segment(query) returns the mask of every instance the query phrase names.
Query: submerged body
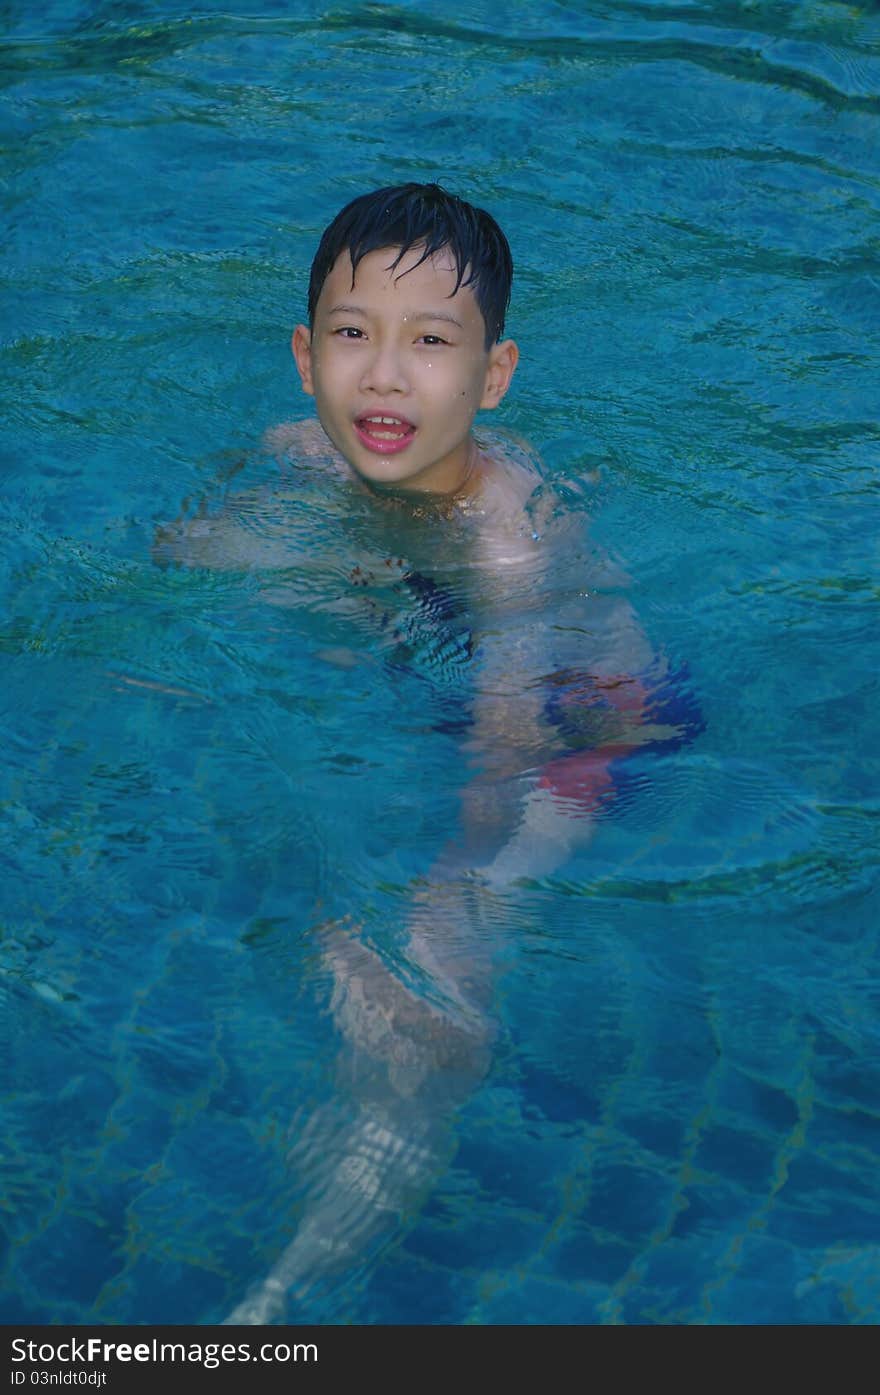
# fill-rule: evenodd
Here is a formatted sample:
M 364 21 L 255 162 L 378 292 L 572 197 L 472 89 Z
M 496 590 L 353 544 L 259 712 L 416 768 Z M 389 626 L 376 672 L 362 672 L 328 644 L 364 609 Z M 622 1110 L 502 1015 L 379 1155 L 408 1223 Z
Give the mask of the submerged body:
M 296 1234 L 268 1275 L 228 1320 L 255 1323 L 284 1319 L 287 1300 L 352 1264 L 370 1245 L 396 1232 L 446 1163 L 455 1111 L 485 1075 L 491 1059 L 493 941 L 482 910 L 519 879 L 552 872 L 591 831 L 595 814 L 612 786 L 608 765 L 656 736 L 644 674 L 651 668 L 651 650 L 610 567 L 584 544 L 582 521 L 558 511 L 530 452 L 513 441 L 474 435 L 475 413 L 500 406 L 517 365 L 518 347 L 502 335 L 512 276 L 510 248 L 494 220 L 435 186 L 408 185 L 363 196 L 342 210 L 323 235 L 311 270 L 308 323 L 297 326 L 291 343 L 304 390 L 316 403 L 319 421 L 276 428 L 265 442 L 282 466 L 278 489 L 238 498 L 220 518 L 197 520 L 160 536 L 160 554 L 188 565 L 245 567 L 261 578 L 261 600 L 280 607 L 318 607 L 328 622 L 327 662 L 358 663 L 358 646 L 338 642 L 347 624 L 362 642 L 366 630 L 390 667 L 416 665 L 433 686 L 438 652 L 469 681 L 458 683 L 450 716 L 461 750 L 460 814 L 456 828 L 438 834 L 435 862 L 411 891 L 404 956 L 410 983 L 347 923 L 315 930 L 334 986 L 330 1006 L 341 1040 L 338 1101 L 347 1101 L 341 1129 L 330 1117 L 313 1125 L 323 1137 L 313 1178 L 296 1139 L 290 1159 L 307 1180 L 307 1199 Z M 301 489 L 321 502 L 324 527 L 291 527 Z M 411 749 L 401 763 L 400 780 L 418 788 L 418 757 Z
M 591 551 L 589 586 L 584 586 L 583 519 L 556 509 L 536 464 L 518 442 L 480 434 L 477 488 L 458 498 L 369 496 L 368 487 L 347 465 L 315 421 L 276 428 L 264 443 L 279 465 L 276 483 L 229 499 L 223 511 L 161 531 L 156 556 L 166 564 L 248 570 L 260 584 L 256 602 L 285 611 L 319 603 L 332 640 L 351 632 L 352 645 L 330 644 L 323 658 L 329 666 L 362 670 L 366 641 L 391 669 L 415 664 L 431 683 L 433 658 L 455 665 L 461 759 L 460 819 L 457 829 L 439 830 L 434 864 L 412 893 L 404 955 L 409 983 L 353 923 L 315 926 L 314 935 L 334 984 L 329 1005 L 340 1040 L 336 1103 L 292 1133 L 290 1161 L 307 1192 L 301 1222 L 269 1273 L 226 1319 L 232 1323 L 286 1321 L 290 1301 L 346 1272 L 375 1246 L 398 1235 L 447 1164 L 453 1147 L 455 1114 L 489 1070 L 495 1031 L 492 978 L 499 895 L 512 893 L 519 878 L 545 875 L 592 834 L 595 806 L 576 792 L 554 790 L 543 774 L 577 759 L 577 741 L 569 752 L 573 671 L 618 683 L 622 672 L 646 669 L 651 654 L 612 567 Z M 633 745 L 658 735 L 639 713 L 601 712 L 587 700 L 580 713 L 591 716 L 586 742 L 593 756 L 612 735 L 620 752 L 622 720 Z M 310 524 L 307 550 L 289 525 L 301 502 L 318 497 L 325 503 L 326 536 Z M 399 779 L 417 787 L 419 773 L 402 760 Z

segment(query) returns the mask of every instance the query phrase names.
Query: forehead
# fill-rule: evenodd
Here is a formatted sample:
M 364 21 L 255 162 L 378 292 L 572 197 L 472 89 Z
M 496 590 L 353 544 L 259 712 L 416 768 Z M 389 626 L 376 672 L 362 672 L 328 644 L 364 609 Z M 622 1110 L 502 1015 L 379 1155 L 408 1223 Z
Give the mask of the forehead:
M 352 264 L 348 249 L 341 253 L 324 283 L 319 299 L 319 309 L 329 313 L 338 302 L 349 305 L 355 300 L 367 310 L 389 309 L 403 314 L 413 310 L 441 309 L 445 314 L 453 313 L 468 326 L 474 322 L 482 331 L 482 317 L 471 287 L 462 285 L 455 290 L 457 276 L 454 258 L 445 248 L 421 262 L 423 247 L 410 248 L 395 268 L 391 269 L 400 248 L 388 247 L 368 253 L 359 261 L 352 286 Z

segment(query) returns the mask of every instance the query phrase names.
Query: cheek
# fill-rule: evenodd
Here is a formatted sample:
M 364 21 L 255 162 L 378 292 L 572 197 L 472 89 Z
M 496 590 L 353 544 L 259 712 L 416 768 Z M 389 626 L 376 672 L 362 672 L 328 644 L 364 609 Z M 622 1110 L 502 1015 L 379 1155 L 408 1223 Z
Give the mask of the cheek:
M 345 364 L 339 361 L 331 350 L 313 356 L 312 364 L 313 378 L 318 395 L 328 402 L 335 400 L 340 393 L 348 390 L 347 375 L 345 371 Z
M 467 407 L 473 396 L 471 386 L 460 373 L 450 372 L 448 366 L 439 361 L 427 361 L 419 365 L 420 371 L 418 386 L 433 403 L 438 411 L 448 411 L 453 405 L 457 408 Z
M 468 382 L 461 385 L 458 395 L 458 400 L 462 406 L 475 409 L 481 400 L 483 391 L 482 378 L 478 381 L 472 377 Z
M 459 371 L 453 374 L 441 374 L 440 365 L 436 366 L 436 374 L 431 375 L 433 381 L 441 391 L 447 402 L 455 402 L 457 406 L 466 407 L 479 401 L 482 394 L 482 379 L 478 382 L 475 373 Z

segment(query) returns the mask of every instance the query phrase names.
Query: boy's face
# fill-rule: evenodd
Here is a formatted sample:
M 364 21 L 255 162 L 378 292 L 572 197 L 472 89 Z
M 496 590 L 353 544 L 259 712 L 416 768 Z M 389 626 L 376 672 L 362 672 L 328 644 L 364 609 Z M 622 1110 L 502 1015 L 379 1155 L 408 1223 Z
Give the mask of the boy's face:
M 484 319 L 470 287 L 462 286 L 452 295 L 456 277 L 453 260 L 445 250 L 417 265 L 422 249 L 411 249 L 392 273 L 389 269 L 397 250 L 390 247 L 367 254 L 358 264 L 354 286 L 349 252 L 341 254 L 322 287 L 311 332 L 301 324 L 293 335 L 293 349 L 305 392 L 314 395 L 321 424 L 332 442 L 358 474 L 371 484 L 412 491 L 453 493 L 467 481 L 470 466 L 471 428 L 477 409 L 497 406 L 507 389 L 517 361 L 517 348 L 510 340 L 486 350 Z

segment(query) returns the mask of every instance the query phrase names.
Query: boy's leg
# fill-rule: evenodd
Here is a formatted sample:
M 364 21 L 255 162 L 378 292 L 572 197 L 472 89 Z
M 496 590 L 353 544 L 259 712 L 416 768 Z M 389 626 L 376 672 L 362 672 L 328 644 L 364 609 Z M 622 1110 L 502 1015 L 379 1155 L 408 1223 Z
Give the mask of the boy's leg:
M 549 875 L 563 865 L 575 848 L 590 842 L 594 829 L 594 817 L 589 809 L 562 802 L 551 789 L 538 784 L 523 800 L 521 821 L 515 831 L 491 861 L 479 869 L 479 875 L 493 891 L 503 891 L 522 878 L 538 878 Z
M 413 925 L 410 962 L 435 985 L 434 1001 L 408 988 L 375 952 L 358 941 L 350 924 L 322 928 L 323 953 L 334 977 L 332 1010 L 345 1043 L 339 1057 L 337 1099 L 317 1112 L 295 1139 L 291 1157 L 307 1188 L 303 1213 L 296 1233 L 264 1280 L 225 1318 L 228 1324 L 260 1324 L 285 1320 L 290 1297 L 304 1297 L 313 1286 L 363 1262 L 372 1244 L 385 1243 L 404 1227 L 447 1164 L 454 1145 L 452 1115 L 485 1076 L 491 1058 L 492 1034 L 490 1021 L 466 996 L 463 976 L 436 968 L 430 945 L 433 935 Z

